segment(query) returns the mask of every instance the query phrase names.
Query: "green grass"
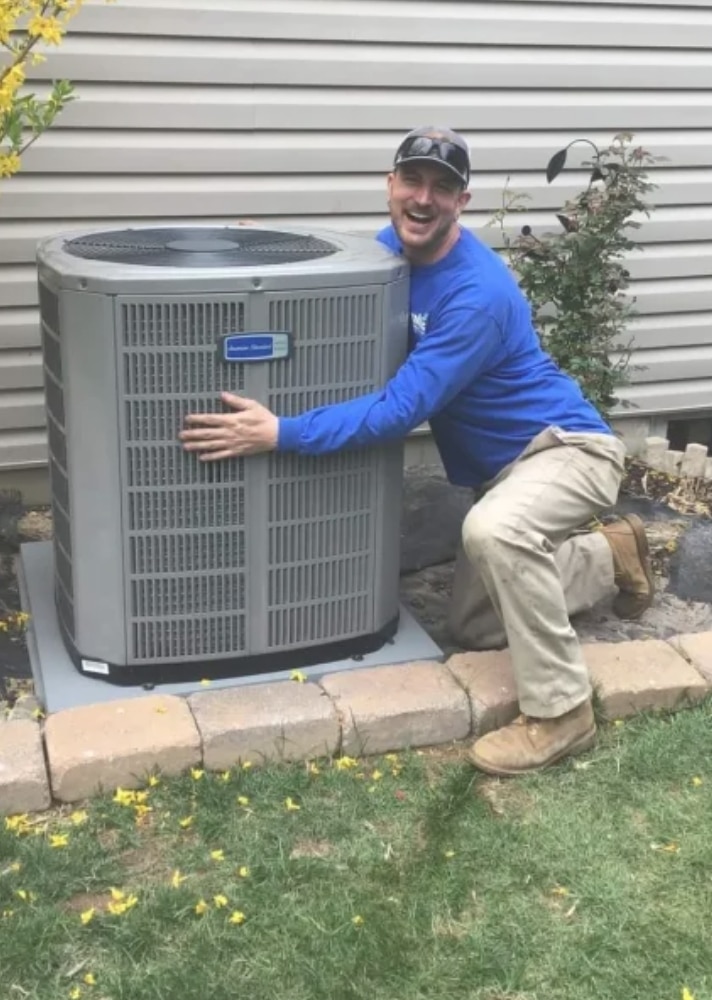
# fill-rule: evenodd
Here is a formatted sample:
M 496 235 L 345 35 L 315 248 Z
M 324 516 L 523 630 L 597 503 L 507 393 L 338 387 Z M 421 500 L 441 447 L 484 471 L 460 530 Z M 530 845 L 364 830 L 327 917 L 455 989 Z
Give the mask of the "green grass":
M 35 818 L 25 832 L 0 830 L 0 931 L 0 997 L 4 1000 L 62 1000 L 73 995 L 98 1000 L 478 1000 L 681 1000 L 685 988 L 695 1000 L 712 1000 L 712 703 L 665 718 L 646 718 L 605 730 L 598 750 L 543 774 L 502 782 L 474 774 L 456 751 L 416 753 L 366 760 L 344 770 L 322 761 L 316 774 L 304 766 L 234 769 L 230 774 L 163 780 L 147 794 L 151 811 L 138 826 L 134 808 L 105 797 L 86 804 L 87 821 L 73 823 L 70 808 Z M 111 886 L 138 899 L 125 913 L 107 913 Z M 50 836 L 68 833 L 67 846 L 50 847 Z M 235 910 L 245 914 L 243 925 L 228 922 Z M 200 899 L 210 906 L 203 916 L 194 911 Z M 176 869 L 186 878 L 176 888 L 171 883 Z M 80 914 L 94 909 L 94 917 L 83 926 Z M 213 898 L 222 894 L 228 905 L 217 907 Z M 300 807 L 287 810 L 287 797 Z

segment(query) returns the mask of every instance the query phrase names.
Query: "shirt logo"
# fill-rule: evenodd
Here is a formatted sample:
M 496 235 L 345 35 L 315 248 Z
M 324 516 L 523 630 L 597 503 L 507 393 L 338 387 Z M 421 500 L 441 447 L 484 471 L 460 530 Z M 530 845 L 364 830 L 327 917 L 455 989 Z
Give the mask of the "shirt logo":
M 411 313 L 411 324 L 415 338 L 419 340 L 426 334 L 429 314 L 425 313 Z

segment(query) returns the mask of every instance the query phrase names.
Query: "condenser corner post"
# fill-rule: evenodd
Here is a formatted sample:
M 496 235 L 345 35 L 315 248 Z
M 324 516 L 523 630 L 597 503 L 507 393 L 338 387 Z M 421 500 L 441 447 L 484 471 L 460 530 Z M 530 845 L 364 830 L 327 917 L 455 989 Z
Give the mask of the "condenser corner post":
M 279 453 L 206 464 L 183 450 L 177 436 L 188 413 L 219 411 L 221 391 L 257 399 L 283 417 L 380 389 L 404 359 L 407 344 L 408 266 L 371 238 L 261 227 L 187 227 L 68 234 L 45 241 L 37 252 L 54 534 L 54 590 L 57 615 L 66 648 L 79 671 L 123 685 L 254 674 L 360 655 L 379 648 L 397 629 L 403 445 L 347 450 L 318 458 Z

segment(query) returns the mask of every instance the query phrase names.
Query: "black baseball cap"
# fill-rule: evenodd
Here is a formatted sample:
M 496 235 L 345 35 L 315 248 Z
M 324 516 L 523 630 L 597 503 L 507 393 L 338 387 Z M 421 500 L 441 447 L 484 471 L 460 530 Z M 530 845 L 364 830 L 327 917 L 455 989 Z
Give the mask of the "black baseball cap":
M 443 166 L 456 176 L 466 188 L 469 184 L 471 168 L 468 145 L 462 136 L 450 128 L 434 126 L 423 126 L 411 131 L 401 142 L 396 152 L 394 160 L 394 169 L 408 162 L 436 162 Z

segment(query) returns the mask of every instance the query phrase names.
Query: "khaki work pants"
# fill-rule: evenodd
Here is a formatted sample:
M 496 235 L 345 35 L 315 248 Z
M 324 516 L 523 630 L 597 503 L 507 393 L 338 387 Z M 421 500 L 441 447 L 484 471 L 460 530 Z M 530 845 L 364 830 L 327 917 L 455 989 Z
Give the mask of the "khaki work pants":
M 611 548 L 601 532 L 573 533 L 601 511 L 615 503 L 624 471 L 625 446 L 612 435 L 573 433 L 550 428 L 538 435 L 523 453 L 490 484 L 465 517 L 462 532 L 462 545 L 456 564 L 450 618 L 452 635 L 466 649 L 509 648 L 517 687 L 520 710 L 526 715 L 542 718 L 559 717 L 591 696 L 589 676 L 569 616 L 587 609 L 614 592 L 614 570 Z

